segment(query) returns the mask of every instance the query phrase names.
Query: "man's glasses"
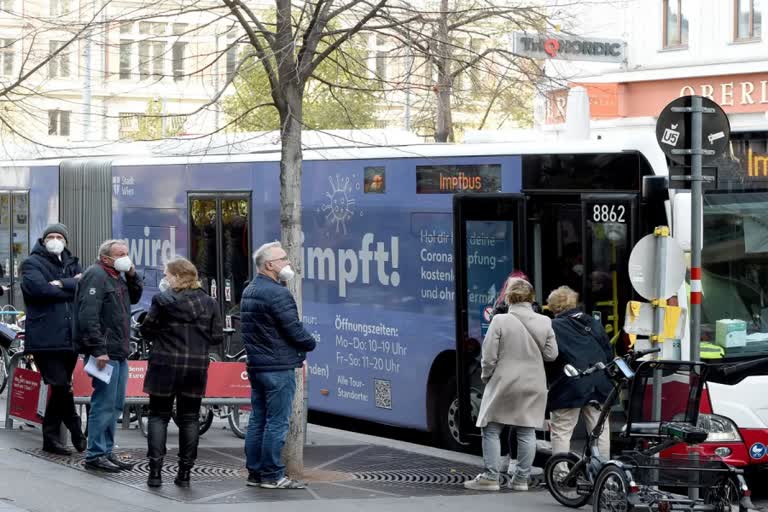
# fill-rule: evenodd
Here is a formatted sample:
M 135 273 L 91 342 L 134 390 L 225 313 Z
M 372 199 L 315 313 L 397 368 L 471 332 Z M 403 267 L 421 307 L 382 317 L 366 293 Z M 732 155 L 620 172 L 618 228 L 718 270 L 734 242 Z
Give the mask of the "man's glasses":
M 284 257 L 272 259 L 273 260 L 269 260 L 266 262 L 284 261 L 289 261 L 289 260 L 288 256 L 284 256 Z

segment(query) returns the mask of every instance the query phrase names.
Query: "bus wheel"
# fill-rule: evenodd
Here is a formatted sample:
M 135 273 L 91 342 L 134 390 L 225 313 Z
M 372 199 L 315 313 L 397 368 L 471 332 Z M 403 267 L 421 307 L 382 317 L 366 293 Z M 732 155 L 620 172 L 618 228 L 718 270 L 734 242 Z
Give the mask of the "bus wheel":
M 458 399 L 456 389 L 456 376 L 449 378 L 438 397 L 437 412 L 438 416 L 436 424 L 438 425 L 438 441 L 444 448 L 456 451 L 469 452 L 473 451 L 473 443 L 462 442 L 459 437 L 459 416 Z M 478 413 L 478 408 L 472 399 L 472 423 L 476 422 Z

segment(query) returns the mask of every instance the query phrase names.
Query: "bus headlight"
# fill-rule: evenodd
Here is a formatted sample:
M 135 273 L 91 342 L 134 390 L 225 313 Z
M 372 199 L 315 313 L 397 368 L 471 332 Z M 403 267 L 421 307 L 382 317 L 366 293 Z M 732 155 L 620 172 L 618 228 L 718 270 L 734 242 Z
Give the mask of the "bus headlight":
M 713 414 L 699 414 L 697 425 L 708 432 L 708 436 L 705 442 L 741 442 L 741 437 L 737 427 L 733 421 L 725 417 Z

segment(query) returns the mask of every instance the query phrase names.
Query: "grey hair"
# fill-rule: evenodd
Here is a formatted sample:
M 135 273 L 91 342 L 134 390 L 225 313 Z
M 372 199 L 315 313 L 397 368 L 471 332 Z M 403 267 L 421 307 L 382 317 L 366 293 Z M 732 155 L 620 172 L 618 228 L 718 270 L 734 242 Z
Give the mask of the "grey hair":
M 114 246 L 118 245 L 122 245 L 127 247 L 126 241 L 117 239 L 111 239 L 103 242 L 100 246 L 98 252 L 98 258 L 100 259 L 103 257 L 111 257 L 111 251 Z
M 550 293 L 547 300 L 550 310 L 556 315 L 577 307 L 579 294 L 568 286 L 561 286 L 554 290 Z
M 275 241 L 273 242 L 265 243 L 256 250 L 253 254 L 254 265 L 258 270 L 262 270 L 264 266 L 269 258 L 270 251 L 275 248 L 282 248 L 280 241 Z
M 527 302 L 533 302 L 535 298 L 534 289 L 532 285 L 527 280 L 520 278 L 509 278 L 506 293 L 506 301 L 509 305 Z

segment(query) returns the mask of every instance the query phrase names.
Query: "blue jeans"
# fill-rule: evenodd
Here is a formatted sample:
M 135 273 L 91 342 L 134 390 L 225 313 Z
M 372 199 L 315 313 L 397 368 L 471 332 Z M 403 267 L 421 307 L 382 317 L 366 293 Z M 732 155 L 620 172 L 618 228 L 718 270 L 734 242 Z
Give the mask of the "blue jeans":
M 504 424 L 489 422 L 486 427 L 482 427 L 482 446 L 484 465 L 485 469 L 484 474 L 485 478 L 498 481 L 500 469 L 501 449 L 500 436 L 504 428 Z M 513 426 L 509 428 L 516 430 L 517 444 L 517 466 L 514 479 L 523 482 L 527 482 L 536 453 L 536 436 L 534 428 Z M 510 445 L 512 437 L 510 434 Z
M 91 406 L 88 421 L 88 438 L 86 460 L 92 460 L 99 457 L 108 455 L 112 453 L 117 425 L 117 421 L 123 410 L 128 374 L 128 366 L 127 361 L 111 361 L 107 363 L 113 367 L 113 373 L 108 385 L 96 378 L 92 379 L 94 389 L 91 398 Z
M 252 409 L 245 440 L 246 467 L 250 473 L 258 476 L 263 481 L 277 481 L 285 476 L 285 467 L 281 460 L 281 453 L 288 432 L 290 415 L 296 386 L 294 369 L 269 372 L 248 372 L 252 389 L 251 398 Z

